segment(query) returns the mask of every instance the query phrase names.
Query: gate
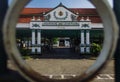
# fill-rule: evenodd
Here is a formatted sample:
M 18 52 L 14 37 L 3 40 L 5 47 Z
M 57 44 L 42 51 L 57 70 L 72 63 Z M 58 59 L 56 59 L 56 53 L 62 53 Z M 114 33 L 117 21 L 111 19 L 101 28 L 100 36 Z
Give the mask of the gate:
M 119 82 L 120 78 L 120 62 L 119 57 L 120 59 L 119 52 L 119 43 L 120 41 L 118 37 L 119 30 L 118 29 L 114 15 L 111 8 L 109 6 L 107 1 L 105 0 L 91 0 L 91 1 L 96 7 L 99 14 L 103 21 L 103 23 L 105 27 L 105 37 L 104 44 L 103 48 L 99 57 L 93 66 L 88 69 L 88 70 L 78 77 L 73 78 L 69 79 L 61 80 L 50 79 L 46 77 L 44 77 L 31 69 L 31 68 L 22 62 L 22 57 L 21 59 L 20 54 L 15 44 L 15 28 L 16 22 L 22 9 L 30 0 L 13 0 L 13 1 L 12 5 L 8 8 L 7 4 L 7 0 L 0 0 L 0 39 L 0 81 L 3 82 L 27 82 L 31 81 L 40 82 L 78 82 L 88 81 L 93 78 L 102 67 L 106 64 L 107 60 L 109 60 L 114 53 L 115 55 L 115 81 L 118 82 Z M 120 18 L 119 13 L 120 15 L 119 4 L 120 0 L 115 0 L 114 3 L 114 8 L 116 15 L 118 23 L 120 24 Z M 18 69 L 19 72 L 11 70 L 10 71 L 7 67 L 7 62 L 8 56 L 15 64 Z M 5 20 L 4 24 L 3 21 L 3 20 Z M 7 13 L 6 15 L 6 11 L 8 11 Z M 116 44 L 117 45 L 117 49 L 116 46 Z M 117 42 L 118 40 L 118 44 Z M 115 49 L 116 48 L 116 51 Z

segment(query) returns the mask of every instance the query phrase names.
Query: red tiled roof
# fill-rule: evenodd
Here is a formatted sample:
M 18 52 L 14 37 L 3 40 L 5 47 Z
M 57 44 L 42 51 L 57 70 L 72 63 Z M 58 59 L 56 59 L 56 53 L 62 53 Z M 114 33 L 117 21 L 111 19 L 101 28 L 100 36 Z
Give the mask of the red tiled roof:
M 50 11 L 51 10 L 53 9 L 51 8 L 24 8 L 22 12 L 21 11 L 21 15 L 18 22 L 22 23 L 26 23 L 30 22 L 31 17 L 32 18 L 32 14 L 42 14 Z M 81 18 L 81 16 L 85 16 L 85 17 L 89 16 L 92 21 L 92 22 L 96 23 L 100 23 L 101 21 L 101 20 L 96 11 L 96 9 L 92 9 L 88 8 L 89 9 L 83 8 L 71 8 L 68 10 L 70 10 L 75 13 L 79 13 L 80 17 L 79 15 L 78 20 L 82 19 Z M 43 17 L 41 17 L 41 20 L 43 20 Z M 27 16 L 30 15 L 31 15 L 31 16 Z
M 21 11 L 21 15 L 34 14 L 47 12 L 51 10 L 51 8 L 24 8 L 22 12 Z
M 97 15 L 96 9 L 86 8 L 71 8 L 70 10 L 74 12 L 74 13 L 85 14 L 93 15 Z
M 21 15 L 32 14 L 42 13 L 47 12 L 53 9 L 51 8 L 24 8 L 22 12 L 21 11 Z M 97 14 L 96 9 L 92 9 L 88 8 L 89 9 L 85 8 L 84 9 L 82 8 L 71 8 L 69 9 L 75 13 L 84 14 Z

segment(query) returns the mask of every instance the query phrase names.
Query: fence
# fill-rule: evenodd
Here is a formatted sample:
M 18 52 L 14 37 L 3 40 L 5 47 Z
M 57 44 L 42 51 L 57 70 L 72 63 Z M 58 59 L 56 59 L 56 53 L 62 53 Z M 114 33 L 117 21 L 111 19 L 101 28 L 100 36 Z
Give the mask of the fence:
M 3 82 L 27 82 L 31 81 L 42 82 L 66 82 L 66 81 L 70 82 L 74 82 L 89 81 L 89 79 L 96 75 L 97 72 L 101 69 L 112 54 L 115 54 L 115 81 L 118 82 L 119 82 L 120 78 L 120 54 L 119 56 L 120 51 L 118 50 L 120 50 L 119 46 L 120 42 L 119 38 L 117 37 L 118 33 L 118 30 L 115 18 L 111 8 L 108 7 L 106 0 L 91 0 L 91 1 L 96 7 L 103 21 L 105 28 L 105 35 L 104 46 L 102 52 L 100 53 L 105 55 L 101 56 L 100 56 L 92 68 L 88 69 L 84 74 L 78 77 L 72 79 L 62 80 L 57 80 L 49 79 L 46 77 L 42 77 L 42 75 L 38 74 L 34 71 L 22 63 L 20 57 L 16 54 L 20 54 L 17 50 L 15 44 L 15 37 L 10 35 L 12 32 L 14 36 L 15 34 L 15 28 L 12 27 L 15 27 L 16 21 L 19 15 L 18 15 L 25 4 L 29 2 L 29 0 L 23 0 L 25 1 L 19 0 L 12 0 L 14 1 L 12 6 L 9 9 L 7 3 L 9 2 L 6 0 L 0 0 L 0 38 L 0 81 Z M 8 56 L 12 59 L 18 68 L 19 68 L 20 72 L 15 71 L 7 69 L 7 62 Z M 119 26 L 120 24 L 120 15 L 119 17 L 120 12 L 119 8 L 120 8 L 119 4 L 120 0 L 114 0 L 114 9 Z M 8 11 L 7 15 L 6 15 L 6 11 Z M 3 22 L 5 20 L 4 24 L 3 26 Z M 101 64 L 100 61 L 103 61 Z M 117 45 L 117 49 L 116 46 L 116 44 Z M 118 44 L 117 42 L 118 39 Z M 98 65 L 97 67 L 95 66 Z M 116 47 L 116 51 L 115 50 Z M 6 17 L 6 20 L 5 18 Z

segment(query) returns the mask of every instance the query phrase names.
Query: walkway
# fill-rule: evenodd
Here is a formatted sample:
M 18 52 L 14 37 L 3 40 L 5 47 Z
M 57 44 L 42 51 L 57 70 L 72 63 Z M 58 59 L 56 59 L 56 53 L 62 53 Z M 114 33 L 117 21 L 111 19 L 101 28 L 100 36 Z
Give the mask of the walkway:
M 82 59 L 38 59 L 40 58 L 32 59 L 33 58 L 25 60 L 27 64 L 31 66 L 36 72 L 41 73 L 41 74 L 53 79 L 66 79 L 75 77 L 81 74 L 92 65 L 95 61 L 96 60 Z M 94 78 L 95 79 L 89 82 L 114 82 L 114 60 L 113 60 L 111 61 L 110 61 L 108 65 Z M 10 61 L 8 63 L 8 67 L 12 69 L 16 70 L 14 66 L 12 65 Z
M 49 58 L 62 59 L 80 59 L 86 58 L 90 57 L 88 56 L 83 55 L 78 52 L 75 52 L 74 49 L 70 48 L 65 48 L 61 47 L 63 48 L 54 48 L 50 51 L 45 51 L 41 56 L 40 54 L 39 58 Z

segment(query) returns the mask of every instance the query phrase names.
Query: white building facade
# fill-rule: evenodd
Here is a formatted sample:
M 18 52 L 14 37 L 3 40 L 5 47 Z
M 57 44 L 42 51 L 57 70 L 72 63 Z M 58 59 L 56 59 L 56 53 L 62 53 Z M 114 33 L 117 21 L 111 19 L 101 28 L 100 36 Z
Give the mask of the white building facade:
M 17 24 L 17 28 L 29 28 L 27 29 L 31 30 L 31 44 L 32 48 L 31 51 L 34 55 L 34 53 L 41 54 L 42 52 L 42 48 L 41 50 L 42 45 L 41 38 L 42 38 L 42 34 L 41 31 L 44 30 L 67 30 L 65 31 L 74 30 L 79 30 L 80 32 L 79 31 L 80 36 L 79 38 L 80 42 L 79 47 L 79 53 L 90 53 L 90 48 L 91 44 L 90 39 L 90 31 L 91 29 L 102 28 L 103 30 L 103 26 L 102 23 L 92 23 L 90 17 L 89 19 L 89 15 L 88 17 L 87 15 L 85 19 L 83 15 L 80 20 L 78 20 L 79 14 L 77 13 L 72 12 L 72 11 L 67 8 L 66 8 L 61 2 L 58 6 L 46 13 L 43 13 L 43 18 L 45 19 L 41 19 L 41 17 L 37 17 L 37 18 L 33 15 L 29 23 L 19 23 Z M 64 40 L 64 46 L 66 47 L 70 47 L 70 40 L 69 42 L 70 38 L 69 37 L 65 37 L 61 39 Z M 60 37 L 58 37 L 59 39 L 58 43 L 57 41 L 57 46 L 61 46 L 59 45 L 60 43 L 60 39 L 61 41 Z M 68 39 L 65 39 L 66 38 Z

